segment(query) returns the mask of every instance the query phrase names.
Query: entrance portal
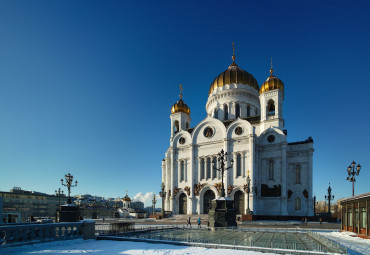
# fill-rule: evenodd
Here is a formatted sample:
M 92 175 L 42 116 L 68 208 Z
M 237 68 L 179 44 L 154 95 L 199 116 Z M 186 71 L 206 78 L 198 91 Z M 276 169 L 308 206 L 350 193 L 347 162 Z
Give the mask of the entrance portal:
M 236 214 L 245 214 L 244 209 L 244 203 L 245 197 L 243 192 L 241 191 L 237 191 L 234 195 L 234 200 L 236 212 Z
M 208 190 L 204 193 L 203 200 L 203 212 L 204 214 L 208 214 L 211 203 L 212 200 L 215 199 L 215 194 L 212 190 Z
M 179 214 L 187 214 L 187 195 L 186 197 L 185 193 L 182 193 L 179 198 Z

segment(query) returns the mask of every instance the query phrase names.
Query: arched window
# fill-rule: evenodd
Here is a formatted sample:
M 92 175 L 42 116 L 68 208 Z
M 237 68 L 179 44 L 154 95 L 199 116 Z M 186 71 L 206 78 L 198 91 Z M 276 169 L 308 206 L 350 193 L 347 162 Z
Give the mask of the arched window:
M 185 176 L 184 161 L 181 161 L 180 164 L 180 182 L 184 181 L 185 177 Z
M 267 108 L 269 117 L 270 116 L 274 116 L 275 114 L 275 105 L 273 100 L 269 100 L 268 103 Z
M 214 168 L 217 168 L 217 158 L 215 157 L 213 158 L 212 171 L 212 178 L 217 178 L 217 170 Z
M 212 178 L 211 177 L 211 159 L 209 158 L 207 158 L 207 175 L 206 179 Z
M 228 106 L 226 105 L 224 105 L 224 120 L 228 120 Z
M 298 163 L 298 165 L 296 165 L 295 173 L 296 179 L 295 183 L 298 184 L 302 183 L 301 182 L 301 167 Z
M 250 117 L 250 107 L 251 106 L 247 105 L 247 117 Z
M 238 118 L 240 117 L 240 105 L 237 103 L 236 102 L 235 109 L 235 117 Z
M 176 120 L 174 123 L 174 131 L 177 132 L 179 131 L 179 121 Z
M 274 180 L 274 161 L 275 160 L 271 159 L 269 161 L 269 180 Z
M 216 118 L 217 120 L 218 116 L 218 109 L 217 107 L 214 111 L 214 118 Z
M 301 199 L 297 197 L 296 199 L 295 197 L 295 210 L 301 210 Z
M 237 178 L 239 176 L 241 176 L 242 167 L 241 166 L 241 154 L 237 154 L 237 169 L 236 174 Z
M 201 166 L 200 173 L 200 178 L 201 180 L 204 179 L 205 169 L 205 163 L 204 159 L 201 159 L 201 163 L 200 166 L 201 164 L 200 168 Z
M 186 126 L 186 130 L 190 129 L 189 128 L 189 123 L 187 121 Z

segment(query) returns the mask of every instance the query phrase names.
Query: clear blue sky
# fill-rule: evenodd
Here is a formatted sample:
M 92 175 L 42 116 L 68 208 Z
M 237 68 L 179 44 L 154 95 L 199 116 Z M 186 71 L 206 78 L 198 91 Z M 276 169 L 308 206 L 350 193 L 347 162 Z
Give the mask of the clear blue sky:
M 73 195 L 87 193 L 109 197 L 122 197 L 127 189 L 131 197 L 140 192 L 158 192 L 161 184 L 161 161 L 169 145 L 170 125 L 170 107 L 178 100 L 179 84 L 183 84 L 185 101 L 191 109 L 192 127 L 206 117 L 205 107 L 210 84 L 217 75 L 226 69 L 231 62 L 232 49 L 231 42 L 235 42 L 238 65 L 254 75 L 260 85 L 268 77 L 271 57 L 273 58 L 275 74 L 285 82 L 284 114 L 289 142 L 301 141 L 312 135 L 314 142 L 314 192 L 319 200 L 323 200 L 330 181 L 335 198 L 351 196 L 351 185 L 346 179 L 346 167 L 354 160 L 363 166 L 355 188 L 356 194 L 370 192 L 369 148 L 370 144 L 369 84 L 370 32 L 370 1 L 185 1 L 0 1 L 0 190 L 6 191 L 14 186 L 50 193 L 60 186 L 60 178 L 70 171 L 79 182 L 78 187 L 72 190 Z

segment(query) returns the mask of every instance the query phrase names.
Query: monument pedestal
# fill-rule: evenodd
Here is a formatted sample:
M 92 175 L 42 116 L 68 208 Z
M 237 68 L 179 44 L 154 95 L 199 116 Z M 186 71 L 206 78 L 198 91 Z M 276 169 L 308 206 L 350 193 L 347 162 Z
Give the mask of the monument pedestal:
M 80 219 L 80 214 L 79 207 L 73 204 L 66 204 L 64 205 L 60 205 L 60 210 L 59 208 L 58 216 L 59 222 L 78 222 Z
M 212 200 L 211 203 L 211 207 L 209 211 L 209 215 L 208 219 L 209 225 L 212 229 L 219 228 L 235 227 L 237 226 L 236 219 L 236 211 L 234 207 L 234 201 L 230 199 L 224 197 L 220 197 L 222 198 Z

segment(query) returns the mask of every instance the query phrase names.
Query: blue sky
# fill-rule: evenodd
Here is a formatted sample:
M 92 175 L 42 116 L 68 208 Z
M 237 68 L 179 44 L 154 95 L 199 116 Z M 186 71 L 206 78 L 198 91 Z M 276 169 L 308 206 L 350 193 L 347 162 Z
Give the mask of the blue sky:
M 370 192 L 369 148 L 370 144 L 368 102 L 369 87 L 370 31 L 369 1 L 191 1 L 36 1 L 0 1 L 0 190 L 5 191 L 17 185 L 24 189 L 52 193 L 60 186 L 60 179 L 70 171 L 80 183 L 71 194 L 87 193 L 108 197 L 122 197 L 127 189 L 131 197 L 138 193 L 159 192 L 161 180 L 161 161 L 169 145 L 170 125 L 170 107 L 178 100 L 179 84 L 183 84 L 185 101 L 191 109 L 192 127 L 206 117 L 205 106 L 210 84 L 217 75 L 225 70 L 231 62 L 232 48 L 231 42 L 235 42 L 238 65 L 254 75 L 260 85 L 269 76 L 270 56 L 273 60 L 275 73 L 285 84 L 284 116 L 289 142 L 301 141 L 312 135 L 314 142 L 314 192 L 319 200 L 323 200 L 330 181 L 335 198 L 351 196 L 351 185 L 346 179 L 346 167 L 354 160 L 363 166 L 355 188 L 356 194 Z

